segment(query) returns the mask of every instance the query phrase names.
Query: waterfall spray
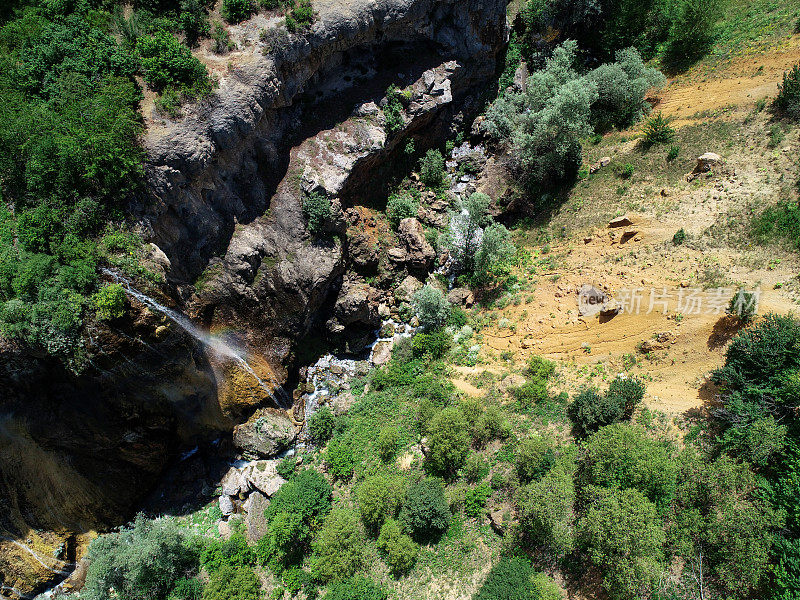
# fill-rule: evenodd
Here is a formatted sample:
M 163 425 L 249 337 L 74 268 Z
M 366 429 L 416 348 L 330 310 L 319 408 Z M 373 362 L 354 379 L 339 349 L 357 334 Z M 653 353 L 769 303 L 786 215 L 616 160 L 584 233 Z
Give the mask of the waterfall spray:
M 116 282 L 120 284 L 126 293 L 151 309 L 163 314 L 180 327 L 191 336 L 220 357 L 233 361 L 254 378 L 262 389 L 266 391 L 279 407 L 284 408 L 283 404 L 271 388 L 259 377 L 239 351 L 224 340 L 197 327 L 184 315 L 161 304 L 135 288 L 128 279 L 108 269 L 102 269 L 102 272 L 112 277 Z M 281 389 L 270 375 L 275 390 Z

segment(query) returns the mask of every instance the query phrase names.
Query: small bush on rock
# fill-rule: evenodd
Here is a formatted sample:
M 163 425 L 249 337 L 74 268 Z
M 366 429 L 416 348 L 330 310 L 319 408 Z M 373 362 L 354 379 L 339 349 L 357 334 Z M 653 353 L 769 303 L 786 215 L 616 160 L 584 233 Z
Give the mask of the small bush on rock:
M 331 220 L 331 202 L 325 195 L 314 192 L 306 195 L 302 205 L 303 212 L 307 220 L 308 228 L 309 232 L 315 235 L 323 234 L 326 223 Z
M 157 92 L 161 92 L 169 86 L 191 95 L 202 95 L 211 91 L 211 82 L 206 68 L 197 58 L 192 55 L 191 51 L 169 32 L 160 30 L 151 35 L 142 36 L 138 39 L 136 48 L 141 62 L 145 80 L 150 88 Z

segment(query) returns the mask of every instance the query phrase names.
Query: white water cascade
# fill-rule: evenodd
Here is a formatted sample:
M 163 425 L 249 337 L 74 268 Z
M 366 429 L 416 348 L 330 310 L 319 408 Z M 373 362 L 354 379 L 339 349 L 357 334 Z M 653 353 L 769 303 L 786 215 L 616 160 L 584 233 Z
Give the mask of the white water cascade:
M 286 408 L 273 391 L 256 373 L 249 364 L 240 351 L 221 338 L 213 335 L 197 327 L 184 315 L 174 310 L 164 306 L 132 286 L 131 282 L 119 274 L 107 269 L 102 269 L 103 273 L 109 275 L 120 285 L 126 293 L 151 309 L 163 314 L 194 338 L 221 358 L 228 359 L 236 363 L 256 380 L 260 387 L 267 392 L 280 408 Z M 274 390 L 280 390 L 280 386 L 273 380 Z

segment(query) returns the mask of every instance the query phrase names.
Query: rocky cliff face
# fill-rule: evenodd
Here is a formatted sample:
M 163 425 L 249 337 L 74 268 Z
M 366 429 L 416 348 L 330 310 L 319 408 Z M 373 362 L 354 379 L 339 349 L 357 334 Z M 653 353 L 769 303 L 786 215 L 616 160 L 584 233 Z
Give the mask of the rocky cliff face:
M 286 381 L 299 341 L 314 330 L 354 352 L 363 348 L 379 324 L 378 305 L 390 292 L 380 289 L 381 277 L 364 281 L 388 264 L 395 279 L 427 269 L 434 255 L 415 219 L 405 223 L 393 252 L 379 251 L 374 225 L 362 207 L 385 202 L 385 182 L 409 138 L 419 150 L 441 142 L 455 124 L 465 124 L 492 86 L 499 54 L 507 37 L 504 0 L 314 0 L 317 20 L 311 30 L 295 37 L 262 16 L 232 29 L 246 49 L 231 55 L 215 95 L 176 121 L 149 120 L 146 134 L 148 191 L 133 207 L 168 279 L 161 300 L 171 297 L 195 320 L 212 329 L 233 328 L 249 352 L 250 367 L 267 382 Z M 90 531 L 118 523 L 153 485 L 181 447 L 226 431 L 272 400 L 251 372 L 217 356 L 163 316 L 132 299 L 128 318 L 90 332 L 90 367 L 80 376 L 12 344 L 0 347 L 0 579 L 0 594 L 30 594 L 69 569 Z M 302 210 L 303 196 L 311 192 L 327 195 L 334 209 L 327 236 L 310 236 Z M 402 124 L 388 136 L 381 104 L 391 83 L 403 91 Z M 441 218 L 443 207 L 429 217 Z
M 332 199 L 337 214 L 330 228 L 340 234 L 358 218 L 351 207 L 385 201 L 382 172 L 391 170 L 400 144 L 411 136 L 419 149 L 442 141 L 451 126 L 478 108 L 477 98 L 492 87 L 498 56 L 506 39 L 505 0 L 353 0 L 345 2 L 323 1 L 313 3 L 319 17 L 313 28 L 302 36 L 291 36 L 267 22 L 265 39 L 234 57 L 215 97 L 181 121 L 150 128 L 147 137 L 151 197 L 141 215 L 151 237 L 171 260 L 171 276 L 180 286 L 200 278 L 200 291 L 192 290 L 190 304 L 217 324 L 244 326 L 250 341 L 274 366 L 290 363 L 296 342 L 328 318 L 351 260 L 348 237 L 317 239 L 308 233 L 302 211 L 303 193 L 320 192 Z M 391 83 L 404 91 L 404 124 L 397 133 L 387 136 L 380 104 Z M 373 316 L 356 320 L 365 328 L 374 327 Z

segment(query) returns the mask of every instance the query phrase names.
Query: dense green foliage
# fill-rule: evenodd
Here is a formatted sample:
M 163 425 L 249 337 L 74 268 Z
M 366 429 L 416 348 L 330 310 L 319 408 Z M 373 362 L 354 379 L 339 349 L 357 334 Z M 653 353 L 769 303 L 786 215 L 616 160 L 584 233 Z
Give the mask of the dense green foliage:
M 202 600 L 261 600 L 261 584 L 252 569 L 248 567 L 236 568 L 226 565 L 212 574 L 208 583 L 203 592 Z
M 400 221 L 406 218 L 416 217 L 419 206 L 419 200 L 411 192 L 401 191 L 403 192 L 393 193 L 388 197 L 386 207 L 386 214 L 391 223 L 396 226 Z
M 238 23 L 249 18 L 255 10 L 254 3 L 250 0 L 223 0 L 222 4 L 221 13 L 224 19 L 230 23 Z
M 464 464 L 469 448 L 468 424 L 463 412 L 457 407 L 448 407 L 436 414 L 428 425 L 429 449 L 427 460 L 433 472 L 442 475 L 452 475 Z
M 795 202 L 784 202 L 767 208 L 754 219 L 753 226 L 754 237 L 761 243 L 765 244 L 770 242 L 785 241 L 795 250 L 800 250 L 800 206 Z
M 602 65 L 582 77 L 576 69 L 577 43 L 568 40 L 555 50 L 543 69 L 532 74 L 523 93 L 508 88 L 488 109 L 484 126 L 487 132 L 496 139 L 511 142 L 514 164 L 518 179 L 530 190 L 556 186 L 568 181 L 577 173 L 581 160 L 580 139 L 592 132 L 595 126 L 601 130 L 612 126 L 627 126 L 639 119 L 647 108 L 644 98 L 647 89 L 662 84 L 664 77 L 656 70 L 645 66 L 638 52 L 633 47 L 617 53 L 616 62 Z
M 637 379 L 617 377 L 612 381 L 607 392 L 603 394 L 592 388 L 586 388 L 577 395 L 568 409 L 568 414 L 576 429 L 580 435 L 587 435 L 606 425 L 625 419 L 629 419 L 644 396 L 645 390 L 644 384 Z
M 396 517 L 405 492 L 405 485 L 402 479 L 388 475 L 378 474 L 365 479 L 356 489 L 356 499 L 362 520 L 370 532 L 375 533 L 379 531 L 385 520 Z
M 335 425 L 335 416 L 329 406 L 323 406 L 309 417 L 307 421 L 307 425 L 309 433 L 313 440 L 318 443 L 324 443 L 331 439 L 334 433 Z
M 197 58 L 192 55 L 191 51 L 169 32 L 160 30 L 151 35 L 147 35 L 138 39 L 136 48 L 141 62 L 145 80 L 150 88 L 158 92 L 171 88 L 196 96 L 208 93 L 211 87 L 208 73 L 205 67 Z
M 377 546 L 380 552 L 384 554 L 388 566 L 391 572 L 397 576 L 407 573 L 413 567 L 419 552 L 419 548 L 410 537 L 402 532 L 399 523 L 393 519 L 388 519 L 381 527 L 377 542 Z
M 578 39 L 584 49 L 597 58 L 609 58 L 617 50 L 632 46 L 648 57 L 658 54 L 666 64 L 672 67 L 686 67 L 706 53 L 713 41 L 714 27 L 721 14 L 722 0 L 704 0 L 700 2 L 688 2 L 684 0 L 590 0 L 583 2 L 568 0 L 528 0 L 521 10 L 521 20 L 524 25 L 520 46 L 527 60 L 535 60 L 539 46 L 536 38 L 551 28 L 561 33 L 561 39 Z
M 288 564 L 301 560 L 309 545 L 312 536 L 330 510 L 332 493 L 331 487 L 318 472 L 304 469 L 282 487 L 272 499 L 265 514 L 270 531 L 258 542 L 257 552 L 260 563 L 277 565 Z
M 140 514 L 130 528 L 123 528 L 117 533 L 102 536 L 92 541 L 89 548 L 90 563 L 82 595 L 89 600 L 105 600 L 112 589 L 120 600 L 161 600 L 167 598 L 177 581 L 197 567 L 197 556 L 190 547 L 186 534 L 171 520 L 150 521 Z
M 478 592 L 473 596 L 473 600 L 539 600 L 539 596 L 536 592 L 533 582 L 534 572 L 529 562 L 523 558 L 515 557 L 511 558 L 503 557 L 492 569 Z
M 361 576 L 357 576 L 345 581 L 334 583 L 329 589 L 328 594 L 325 598 L 328 600 L 387 600 L 388 596 L 386 592 L 376 583 Z
M 316 535 L 312 543 L 313 553 L 311 559 L 310 569 L 315 579 L 325 582 L 349 578 L 359 570 L 364 561 L 365 539 L 363 528 L 355 512 L 347 509 L 338 508 L 331 511 L 326 518 L 322 527 Z
M 450 512 L 441 481 L 434 478 L 426 478 L 409 486 L 400 515 L 400 521 L 412 534 L 419 542 L 434 539 L 446 530 L 450 522 Z
M 665 118 L 662 112 L 660 112 L 647 118 L 642 128 L 642 132 L 643 136 L 642 141 L 645 146 L 652 146 L 658 144 L 666 144 L 672 142 L 675 135 L 675 131 L 669 124 L 669 119 Z

